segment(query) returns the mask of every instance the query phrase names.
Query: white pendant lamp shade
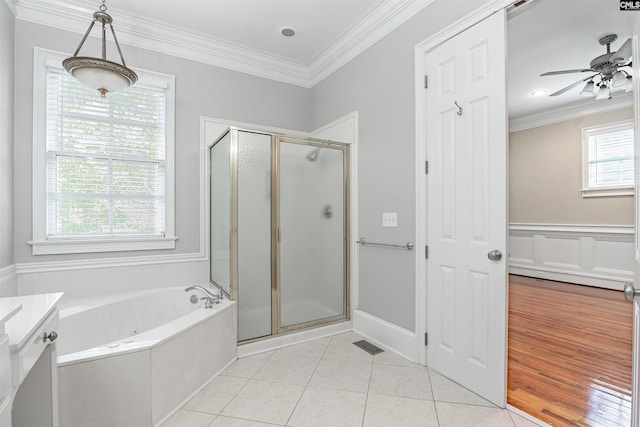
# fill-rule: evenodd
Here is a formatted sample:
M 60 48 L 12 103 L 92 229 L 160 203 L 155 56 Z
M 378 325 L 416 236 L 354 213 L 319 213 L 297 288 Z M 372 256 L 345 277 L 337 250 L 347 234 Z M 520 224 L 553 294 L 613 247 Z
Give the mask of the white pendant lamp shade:
M 108 92 L 116 92 L 124 89 L 136 83 L 138 77 L 135 72 L 126 66 L 123 56 L 112 25 L 112 19 L 110 15 L 106 13 L 106 9 L 105 0 L 103 0 L 99 10 L 93 14 L 93 20 L 72 57 L 66 58 L 63 62 L 63 67 L 74 77 L 87 87 L 97 90 L 104 98 Z M 93 27 L 96 22 L 101 23 L 102 45 L 102 54 L 101 58 L 81 56 L 77 56 Z M 115 63 L 106 59 L 106 24 L 110 27 L 122 64 Z
M 611 83 L 612 87 L 615 88 L 623 87 L 625 86 L 627 74 L 623 71 L 619 70 L 612 74 Z
M 599 100 L 603 99 L 607 99 L 610 97 L 610 93 L 609 88 L 605 85 L 601 85 L 597 93 L 596 99 Z
M 625 82 L 624 88 L 626 93 L 631 92 L 633 89 L 633 83 L 632 78 L 630 75 L 626 77 Z
M 580 93 L 580 95 L 587 97 L 593 97 L 595 94 L 595 86 L 593 81 L 589 81 Z
M 110 92 L 116 92 L 125 89 L 133 84 L 137 81 L 137 75 L 131 70 L 119 64 L 110 61 L 87 57 L 70 57 L 63 61 L 64 68 L 86 87 L 99 91 L 103 97 Z

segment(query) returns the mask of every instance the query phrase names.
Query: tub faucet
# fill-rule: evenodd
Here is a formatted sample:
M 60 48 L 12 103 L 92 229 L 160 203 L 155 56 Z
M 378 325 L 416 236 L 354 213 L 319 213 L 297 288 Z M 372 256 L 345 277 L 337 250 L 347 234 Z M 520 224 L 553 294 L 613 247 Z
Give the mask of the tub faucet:
M 193 290 L 198 290 L 205 294 L 205 297 L 200 299 L 205 300 L 205 308 L 212 308 L 214 304 L 218 304 L 222 299 L 222 292 L 219 290 L 215 292 L 202 286 L 196 285 L 185 288 L 185 293 Z

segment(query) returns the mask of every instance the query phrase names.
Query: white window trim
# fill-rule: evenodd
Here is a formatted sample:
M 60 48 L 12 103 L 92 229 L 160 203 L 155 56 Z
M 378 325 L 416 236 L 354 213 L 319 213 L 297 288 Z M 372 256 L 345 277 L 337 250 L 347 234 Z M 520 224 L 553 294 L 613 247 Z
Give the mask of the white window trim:
M 166 229 L 164 237 L 110 237 L 55 239 L 47 239 L 46 232 L 46 93 L 46 78 L 47 66 L 55 65 L 61 68 L 62 60 L 70 55 L 64 53 L 36 47 L 34 51 L 33 96 L 33 172 L 32 177 L 33 240 L 28 242 L 32 247 L 32 255 L 83 253 L 149 250 L 174 249 L 177 238 L 175 232 L 175 89 L 175 77 L 168 75 L 145 70 L 135 69 L 139 77 L 139 81 L 167 87 L 166 121 L 165 200 L 165 213 Z
M 634 185 L 620 186 L 615 186 L 595 188 L 589 188 L 589 180 L 588 155 L 589 151 L 588 142 L 590 135 L 616 131 L 630 128 L 633 129 L 633 120 L 622 121 L 584 128 L 582 130 L 582 187 L 581 192 L 583 198 L 596 197 L 625 196 L 634 196 Z

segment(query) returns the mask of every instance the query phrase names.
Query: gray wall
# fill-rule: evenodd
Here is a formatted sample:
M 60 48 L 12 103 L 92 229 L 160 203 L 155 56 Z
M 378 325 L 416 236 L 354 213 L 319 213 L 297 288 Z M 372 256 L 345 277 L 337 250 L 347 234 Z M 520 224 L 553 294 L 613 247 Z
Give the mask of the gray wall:
M 14 88 L 13 84 L 14 72 L 14 32 L 15 18 L 4 1 L 0 1 L 0 58 L 3 58 L 0 62 L 0 269 L 13 264 L 13 169 L 13 139 L 14 128 L 13 124 L 14 110 Z
M 581 194 L 582 182 L 582 128 L 600 125 L 632 119 L 633 109 L 629 107 L 624 109 L 589 115 L 567 121 L 511 133 L 509 140 L 509 184 L 510 223 L 584 224 L 607 225 L 634 225 L 634 200 L 633 196 L 583 198 Z
M 415 239 L 415 138 L 414 49 L 416 45 L 484 3 L 483 0 L 463 1 L 437 0 L 311 90 L 311 123 L 313 129 L 354 110 L 359 110 L 358 166 L 359 170 L 359 221 L 360 235 L 371 241 L 394 243 L 402 243 Z M 360 249 L 359 283 L 359 309 L 409 330 L 415 330 L 415 265 L 414 252 L 366 247 Z M 398 212 L 398 228 L 382 228 L 382 212 Z
M 15 90 L 22 95 L 15 101 L 15 207 L 15 262 L 20 263 L 90 258 L 195 253 L 199 251 L 200 234 L 205 231 L 199 229 L 199 184 L 200 116 L 206 116 L 293 129 L 307 130 L 310 126 L 308 118 L 309 104 L 308 90 L 302 88 L 129 46 L 123 46 L 123 53 L 128 65 L 176 76 L 176 171 L 176 233 L 178 237 L 175 250 L 100 254 L 32 256 L 28 241 L 32 239 L 32 112 L 33 46 L 66 52 L 74 51 L 82 35 L 18 20 L 15 26 L 16 48 L 16 70 L 25 70 L 15 75 Z M 94 39 L 82 51 L 97 52 Z

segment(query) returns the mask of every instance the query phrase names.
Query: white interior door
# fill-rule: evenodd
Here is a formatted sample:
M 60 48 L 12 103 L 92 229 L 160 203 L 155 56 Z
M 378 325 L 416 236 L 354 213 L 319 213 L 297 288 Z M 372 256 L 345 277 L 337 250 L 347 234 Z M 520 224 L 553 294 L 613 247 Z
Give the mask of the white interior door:
M 505 13 L 500 11 L 440 45 L 426 55 L 428 86 L 426 93 L 427 158 L 429 169 L 427 177 L 427 329 L 428 335 L 427 360 L 430 367 L 503 408 L 506 402 L 507 235 L 507 157 L 507 124 L 505 94 Z

